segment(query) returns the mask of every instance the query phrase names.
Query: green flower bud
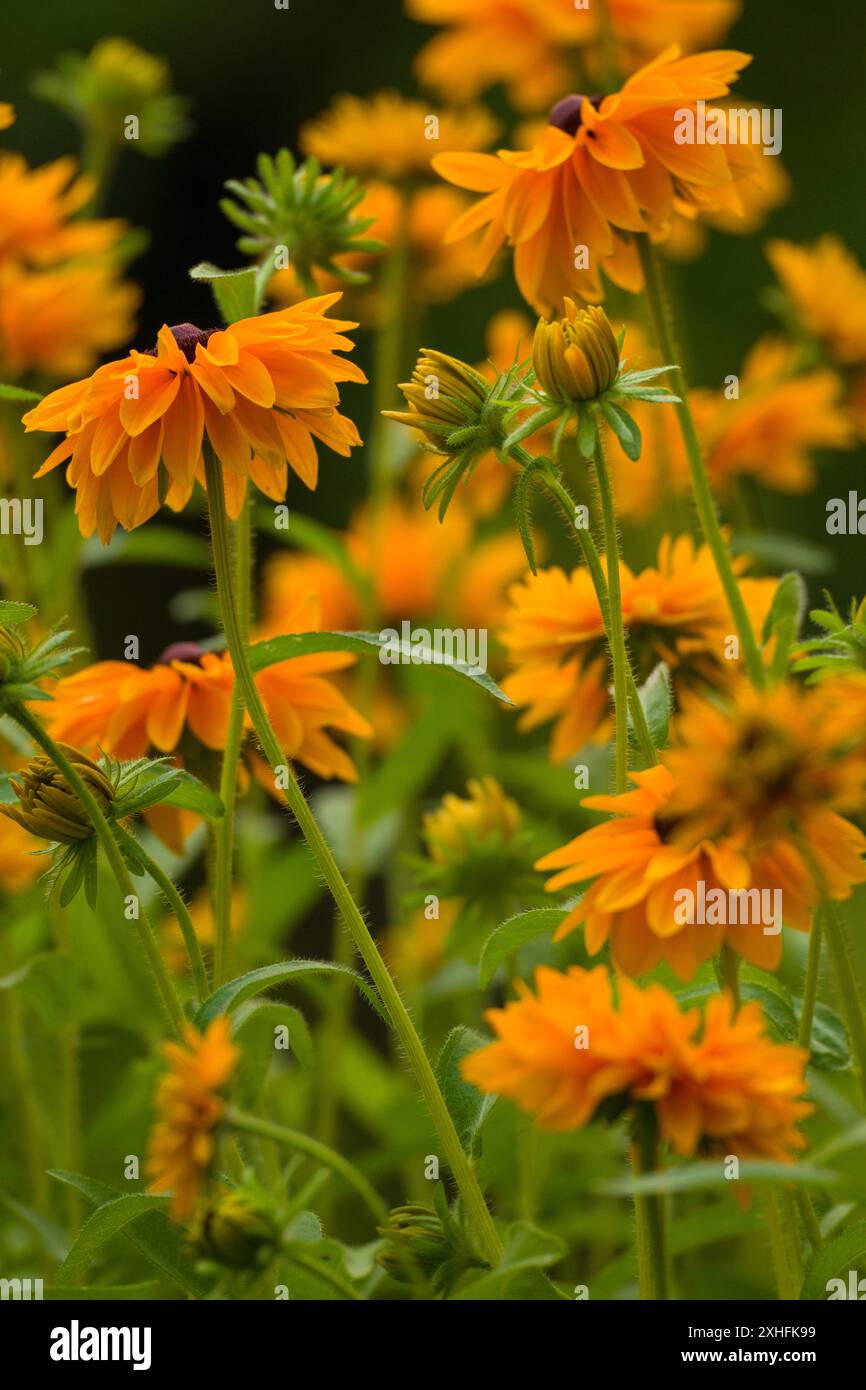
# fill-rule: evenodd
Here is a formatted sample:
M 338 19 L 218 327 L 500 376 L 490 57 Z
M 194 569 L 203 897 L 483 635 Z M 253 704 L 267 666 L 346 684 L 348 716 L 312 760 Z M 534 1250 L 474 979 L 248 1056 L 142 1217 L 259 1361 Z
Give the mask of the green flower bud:
M 202 1257 L 235 1268 L 249 1268 L 258 1265 L 276 1243 L 277 1229 L 272 1217 L 263 1205 L 242 1191 L 224 1189 L 214 1193 L 200 1211 L 192 1235 L 192 1241 L 197 1253 Z

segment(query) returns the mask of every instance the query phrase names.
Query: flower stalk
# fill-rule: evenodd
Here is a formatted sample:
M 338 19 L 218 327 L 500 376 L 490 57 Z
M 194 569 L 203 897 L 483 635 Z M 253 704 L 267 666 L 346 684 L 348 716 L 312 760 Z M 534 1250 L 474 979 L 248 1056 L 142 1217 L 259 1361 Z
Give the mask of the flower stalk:
M 471 1163 L 463 1149 L 426 1052 L 405 1005 L 298 782 L 292 766 L 288 765 L 286 799 L 384 1004 L 393 1028 L 404 1048 L 464 1202 L 471 1228 L 487 1261 L 494 1266 L 502 1256 L 502 1246 Z M 247 656 L 233 594 L 227 521 L 221 465 L 208 446 L 205 452 L 205 468 L 217 589 L 228 646 L 240 691 L 265 755 L 274 770 L 287 768 L 283 753 L 258 693 Z

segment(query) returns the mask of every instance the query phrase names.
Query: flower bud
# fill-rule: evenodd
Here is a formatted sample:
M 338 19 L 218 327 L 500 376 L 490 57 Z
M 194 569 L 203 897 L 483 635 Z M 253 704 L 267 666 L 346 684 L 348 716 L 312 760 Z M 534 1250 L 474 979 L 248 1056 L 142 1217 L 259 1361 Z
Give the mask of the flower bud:
M 391 1211 L 386 1226 L 378 1228 L 385 1243 L 378 1256 L 378 1264 L 397 1282 L 411 1282 L 413 1266 L 430 1277 L 455 1255 L 451 1243 L 439 1217 L 432 1209 L 420 1204 L 410 1204 Z
M 472 367 L 457 359 L 432 350 L 423 350 L 419 358 L 410 382 L 399 386 L 409 406 L 409 412 L 384 412 L 388 417 L 408 426 L 420 430 L 438 452 L 446 452 L 448 435 L 480 424 L 481 413 L 491 393 L 491 384 Z
M 192 1234 L 192 1240 L 198 1254 L 204 1258 L 235 1268 L 251 1268 L 261 1263 L 260 1257 L 273 1249 L 277 1236 L 276 1226 L 270 1214 L 263 1205 L 242 1191 L 224 1189 L 214 1193 L 199 1212 Z
M 20 776 L 20 781 L 12 780 L 11 784 L 18 798 L 18 805 L 0 805 L 0 812 L 16 822 L 35 836 L 50 841 L 71 844 L 88 839 L 94 832 L 87 812 L 67 780 L 50 759 L 42 754 L 31 760 Z M 60 744 L 58 746 L 76 770 L 103 811 L 108 811 L 115 794 L 111 783 L 99 766 L 79 750 Z
M 579 309 L 571 299 L 565 298 L 565 317 L 552 322 L 541 318 L 536 329 L 533 346 L 533 366 L 538 383 L 551 400 L 565 404 L 575 404 L 594 400 L 616 384 L 620 364 L 618 344 L 610 323 L 603 309 L 597 306 Z

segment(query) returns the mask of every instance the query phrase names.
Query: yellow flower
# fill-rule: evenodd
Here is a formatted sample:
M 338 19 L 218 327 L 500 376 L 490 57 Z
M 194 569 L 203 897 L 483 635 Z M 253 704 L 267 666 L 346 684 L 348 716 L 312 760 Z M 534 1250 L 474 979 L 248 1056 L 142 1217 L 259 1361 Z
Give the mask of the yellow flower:
M 127 357 L 99 368 L 92 376 L 51 393 L 23 417 L 26 430 L 63 431 L 66 436 L 36 473 L 39 477 L 68 460 L 66 479 L 76 492 L 76 511 L 83 536 L 97 531 L 105 544 L 119 524 L 129 531 L 157 513 L 163 496 L 172 509 L 181 510 L 190 498 L 196 480 L 204 482 L 203 446 L 206 438 L 223 467 L 228 509 L 234 518 L 241 512 L 248 477 L 274 501 L 285 497 L 289 464 L 309 489 L 316 486 L 318 465 L 315 438 L 346 457 L 360 441 L 355 425 L 339 413 L 338 382 L 367 380 L 358 367 L 336 354 L 355 346 L 341 331 L 357 325 L 325 317 L 328 309 L 340 298 L 337 294 L 309 300 L 288 309 L 238 321 L 225 329 L 202 330 L 189 323 L 162 327 L 153 353 L 132 350 Z
M 10 103 L 0 102 L 0 130 L 8 129 L 15 121 L 15 108 Z
M 790 1162 L 807 1142 L 796 1126 L 814 1107 L 805 1101 L 807 1052 L 796 1047 L 774 1044 L 766 1037 L 760 1006 L 752 1001 L 735 1014 L 730 995 L 712 997 L 703 1020 L 697 1008 L 682 1011 L 676 999 L 657 983 L 642 990 L 626 980 L 618 981 L 616 1002 L 610 973 L 601 966 L 589 971 L 574 966 L 564 975 L 543 966 L 536 972 L 536 995 L 521 984 L 521 999 L 486 1014 L 499 1039 L 464 1059 L 463 1076 L 483 1091 L 503 1094 L 534 1115 L 541 1128 L 566 1131 L 584 1126 L 605 1101 L 619 1101 L 621 1106 L 653 1105 L 661 1137 L 682 1157 L 701 1152 Z M 585 1030 L 586 1046 L 578 1046 L 577 1030 Z
M 593 400 L 612 387 L 617 377 L 620 359 L 618 345 L 608 318 L 603 309 L 593 306 L 587 309 L 579 309 L 571 298 L 565 297 L 565 316 L 551 323 L 541 317 L 536 329 L 533 345 L 533 364 L 538 383 L 551 400 L 565 403 L 584 402 Z
M 226 1017 L 218 1017 L 202 1035 L 190 1025 L 185 1030 L 183 1045 L 168 1042 L 163 1049 L 170 1068 L 159 1082 L 155 1097 L 157 1120 L 151 1135 L 148 1154 L 148 1172 L 151 1179 L 150 1191 L 158 1194 L 172 1192 L 171 1215 L 179 1222 L 193 1213 L 200 1192 L 212 1165 L 215 1149 L 214 1131 L 224 1112 L 223 1092 L 232 1076 L 239 1056 L 238 1049 L 230 1042 L 230 1023 Z
M 444 796 L 439 806 L 423 817 L 423 833 L 431 858 L 440 863 L 465 855 L 475 843 L 489 838 L 510 839 L 520 829 L 521 818 L 518 804 L 505 794 L 499 783 L 491 775 L 468 781 L 468 798 L 462 798 L 450 793 Z
M 499 123 L 482 107 L 456 111 L 431 112 L 426 102 L 408 100 L 393 91 L 384 91 L 367 98 L 345 95 L 338 97 L 329 110 L 302 128 L 300 142 L 304 153 L 317 157 L 324 165 L 344 167 L 353 172 L 396 181 L 416 174 L 429 174 L 431 157 L 437 149 L 476 150 L 488 147 L 499 133 Z
M 551 761 L 561 762 L 592 740 L 603 740 L 608 734 L 609 702 L 604 620 L 593 585 L 585 567 L 567 574 L 557 566 L 527 577 L 511 589 L 504 624 L 498 635 L 515 669 L 503 680 L 503 688 L 516 705 L 526 709 L 519 726 L 526 731 L 555 720 L 551 744 Z M 696 547 L 689 536 L 662 539 L 657 564 L 636 574 L 621 564 L 623 618 L 640 677 L 647 677 L 660 660 L 672 667 L 678 690 L 693 684 L 729 684 L 731 663 L 725 659 L 725 639 L 732 629 L 732 620 L 708 547 Z M 760 631 L 777 587 L 774 579 L 740 579 L 740 585 L 755 628 Z
M 141 299 L 137 288 L 119 281 L 110 265 L 80 262 L 44 271 L 28 271 L 11 266 L 0 272 L 0 370 L 7 379 L 33 370 L 57 377 L 72 376 L 89 370 L 101 354 L 127 341 L 134 328 L 133 314 Z
M 91 837 L 94 832 L 88 813 L 71 786 L 49 758 L 41 754 L 32 759 L 20 775 L 22 781 L 10 780 L 19 804 L 0 805 L 0 814 L 15 822 L 35 836 L 58 843 L 73 844 Z M 60 748 L 104 812 L 110 807 L 115 795 L 111 782 L 97 764 L 77 749 L 61 743 Z

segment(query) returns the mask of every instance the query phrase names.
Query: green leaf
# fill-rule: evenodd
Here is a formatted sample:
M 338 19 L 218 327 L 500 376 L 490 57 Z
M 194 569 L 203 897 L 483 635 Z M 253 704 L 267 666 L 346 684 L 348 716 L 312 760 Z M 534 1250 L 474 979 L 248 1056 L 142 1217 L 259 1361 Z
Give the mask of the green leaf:
M 301 1012 L 289 1005 L 271 1002 L 254 1005 L 238 1024 L 233 1033 L 234 1040 L 242 1051 L 233 1085 L 237 1103 L 243 1108 L 249 1108 L 258 1102 L 273 1060 L 286 1054 L 275 1049 L 275 1028 L 284 1026 L 287 1030 L 290 1049 L 301 1066 L 308 1070 L 313 1064 L 313 1044 L 309 1028 Z
M 208 1287 L 195 1271 L 194 1263 L 186 1250 L 186 1230 L 169 1220 L 163 1211 L 151 1211 L 140 1215 L 140 1219 L 122 1228 L 122 1232 L 140 1254 L 194 1298 L 207 1297 Z M 100 1207 L 126 1195 L 97 1180 L 64 1170 L 48 1170 L 50 1176 L 77 1189 L 95 1206 Z
M 597 447 L 598 437 L 598 425 L 595 411 L 591 409 L 584 409 L 579 413 L 577 440 L 579 451 L 583 458 L 587 460 L 593 458 Z
M 506 438 L 501 446 L 501 452 L 505 454 L 509 453 L 538 430 L 551 423 L 563 413 L 563 408 L 559 406 L 540 407 L 530 413 Z
M 658 663 L 638 693 L 646 718 L 653 744 L 656 749 L 663 749 L 667 743 L 670 719 L 673 708 L 673 694 L 672 683 L 669 669 L 665 663 Z M 638 747 L 630 711 L 628 719 L 630 741 L 634 749 Z
M 847 1031 L 841 1018 L 828 1006 L 819 1002 L 815 1006 L 812 1024 L 810 1052 L 810 1064 L 820 1070 L 833 1071 L 847 1070 L 851 1065 L 851 1057 Z M 802 1012 L 802 1001 L 796 998 L 792 1003 L 798 1023 Z
M 216 1018 L 231 1012 L 247 999 L 265 991 L 310 975 L 321 974 L 333 974 L 349 978 L 377 1013 L 384 1018 L 383 1007 L 377 994 L 359 974 L 348 967 L 331 962 L 311 960 L 292 960 L 253 970 L 225 984 L 209 996 L 200 1007 L 195 1018 L 196 1028 L 202 1029 Z
M 621 407 L 608 400 L 601 400 L 600 407 L 602 414 L 619 441 L 623 450 L 631 461 L 636 462 L 640 459 L 642 450 L 642 440 L 639 428 L 630 415 Z
M 448 1035 L 437 1062 L 436 1073 L 443 1095 L 463 1146 L 471 1156 L 485 1119 L 496 1102 L 497 1096 L 486 1095 L 462 1078 L 460 1063 L 467 1056 L 488 1044 L 489 1039 L 476 1031 L 461 1025 L 453 1029 Z
M 723 1163 L 719 1162 L 699 1162 L 676 1168 L 601 1182 L 596 1189 L 600 1194 L 610 1196 L 625 1196 L 637 1194 L 667 1194 L 715 1189 L 728 1185 L 735 1180 L 725 1178 Z M 838 1174 L 804 1164 L 788 1164 L 767 1160 L 747 1160 L 739 1164 L 739 1181 L 745 1183 L 779 1182 L 818 1186 L 831 1186 L 841 1181 Z
M 298 634 L 287 634 L 254 644 L 248 650 L 252 671 L 256 673 L 270 666 L 302 655 L 325 652 L 350 652 L 368 654 L 373 651 L 401 659 L 399 664 L 440 666 L 471 679 L 503 703 L 510 705 L 513 703 L 487 673 L 470 666 L 464 661 L 399 639 L 368 632 L 310 632 Z
M 146 1281 L 138 1284 L 101 1286 L 91 1285 L 86 1287 L 76 1286 L 53 1285 L 45 1289 L 43 1296 L 45 1300 L 64 1301 L 70 1300 L 83 1301 L 135 1301 L 160 1300 L 164 1297 L 164 1285 L 159 1281 Z
M 501 1300 L 527 1296 L 526 1290 L 522 1288 L 522 1279 L 533 1272 L 538 1276 L 547 1268 L 562 1259 L 568 1251 L 565 1242 L 557 1236 L 544 1231 L 527 1222 L 516 1222 L 509 1228 L 502 1260 L 496 1269 L 484 1274 L 452 1296 L 458 1301 Z M 548 1292 L 539 1287 L 531 1297 L 557 1298 L 551 1285 Z M 521 1295 L 517 1291 L 519 1286 L 522 1290 Z
M 208 262 L 200 262 L 189 271 L 190 279 L 209 283 L 219 310 L 225 323 L 229 325 L 243 319 L 255 316 L 257 312 L 259 289 L 257 267 L 251 267 L 228 271 L 222 270 Z
M 756 532 L 738 532 L 731 540 L 731 549 L 734 554 L 747 554 L 770 570 L 796 570 L 807 576 L 823 576 L 835 570 L 837 563 L 837 556 L 829 549 L 801 536 L 772 531 Z
M 800 1294 L 801 1301 L 814 1300 L 826 1300 L 828 1296 L 827 1284 L 831 1279 L 842 1278 L 848 1293 L 849 1271 L 856 1271 L 858 1279 L 866 1270 L 866 1223 L 860 1222 L 828 1241 L 808 1264 Z
M 37 609 L 32 605 L 28 603 L 9 600 L 0 600 L 0 625 L 6 626 L 19 624 L 28 620 L 37 614 Z
M 515 915 L 499 925 L 487 939 L 484 945 L 479 966 L 479 985 L 483 990 L 488 986 L 500 965 L 528 942 L 542 935 L 554 933 L 567 914 L 564 910 L 553 908 L 536 908 Z
M 43 399 L 39 393 L 10 384 L 0 383 L 0 400 L 8 400 L 37 403 Z
M 196 813 L 211 821 L 221 820 L 225 814 L 223 804 L 219 796 L 203 782 L 184 769 L 179 769 L 180 775 L 174 786 L 163 799 L 163 804 L 174 806 Z
M 773 680 L 780 680 L 787 670 L 790 651 L 799 633 L 808 597 L 807 588 L 801 576 L 795 572 L 788 572 L 780 581 L 765 622 L 763 633 L 763 643 L 767 645 L 773 636 L 777 640 L 770 673 Z
M 168 1199 L 139 1193 L 113 1198 L 102 1205 L 86 1220 L 67 1255 L 55 1274 L 55 1282 L 74 1284 L 82 1277 L 106 1241 L 145 1214 L 160 1212 L 166 1207 Z

